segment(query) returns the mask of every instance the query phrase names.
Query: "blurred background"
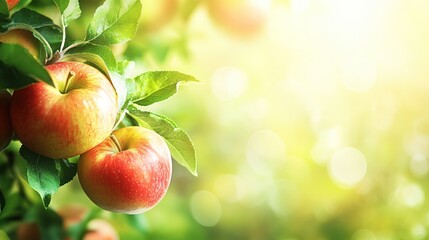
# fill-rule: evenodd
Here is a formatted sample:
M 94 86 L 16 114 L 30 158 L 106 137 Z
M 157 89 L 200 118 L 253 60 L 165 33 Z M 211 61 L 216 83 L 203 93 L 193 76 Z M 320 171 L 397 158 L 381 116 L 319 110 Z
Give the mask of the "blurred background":
M 425 199 L 429 192 L 429 2 L 424 0 L 204 0 L 143 0 L 142 23 L 136 36 L 129 44 L 114 46 L 119 59 L 135 61 L 137 72 L 153 70 L 174 70 L 193 75 L 203 83 L 180 86 L 179 94 L 164 102 L 153 105 L 151 109 L 170 117 L 191 136 L 197 150 L 199 176 L 195 177 L 175 163 L 171 187 L 162 202 L 146 214 L 132 217 L 104 212 L 99 215 L 113 225 L 121 239 L 276 239 L 280 240 L 325 239 L 377 240 L 382 239 L 429 239 L 429 202 Z M 76 179 L 61 189 L 53 198 L 52 209 L 60 209 L 77 204 L 89 209 L 96 208 L 84 194 Z M 88 24 L 99 1 L 81 1 L 84 16 L 71 27 L 71 34 L 77 38 L 86 34 L 81 25 Z M 34 4 L 48 14 L 57 10 Z

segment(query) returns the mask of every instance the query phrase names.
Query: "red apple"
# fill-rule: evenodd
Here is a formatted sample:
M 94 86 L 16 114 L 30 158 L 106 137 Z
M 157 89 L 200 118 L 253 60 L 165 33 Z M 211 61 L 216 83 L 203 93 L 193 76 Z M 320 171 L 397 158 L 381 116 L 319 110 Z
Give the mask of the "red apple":
M 207 3 L 209 12 L 213 20 L 230 32 L 238 35 L 245 36 L 252 35 L 259 32 L 265 25 L 268 17 L 271 4 L 271 0 L 208 0 Z
M 8 7 L 9 10 L 13 9 L 19 2 L 21 0 L 6 0 Z
M 17 137 L 27 148 L 41 155 L 55 159 L 67 158 L 75 156 L 87 151 L 103 141 L 111 132 L 114 125 L 117 112 L 117 98 L 115 90 L 108 78 L 97 69 L 86 64 L 77 62 L 59 62 L 45 67 L 52 78 L 56 87 L 51 86 L 43 82 L 34 83 L 13 93 L 10 110 L 13 128 Z
M 12 123 L 11 123 L 9 111 L 10 105 L 11 96 L 10 93 L 5 90 L 0 90 L 0 151 L 7 147 L 11 140 L 13 135 Z
M 166 143 L 157 133 L 142 127 L 126 127 L 114 131 L 110 137 L 100 144 L 89 151 L 81 155 L 78 165 L 78 175 L 82 188 L 91 200 L 97 205 L 102 208 L 110 211 L 131 214 L 137 214 L 145 212 L 153 207 L 162 199 L 166 192 L 171 181 L 172 167 L 170 152 Z
M 30 53 L 32 55 L 36 58 L 38 58 L 39 54 L 39 41 L 34 37 L 32 32 L 27 30 L 21 29 L 14 29 L 7 32 L 3 33 L 0 34 L 0 42 L 5 43 L 9 43 L 18 44 L 27 49 Z

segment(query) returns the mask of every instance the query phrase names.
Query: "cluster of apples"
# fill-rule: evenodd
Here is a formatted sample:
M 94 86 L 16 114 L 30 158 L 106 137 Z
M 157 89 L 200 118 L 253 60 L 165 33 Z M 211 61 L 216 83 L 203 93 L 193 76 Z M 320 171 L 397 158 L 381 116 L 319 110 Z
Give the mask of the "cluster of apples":
M 37 154 L 54 159 L 64 159 L 80 155 L 78 166 L 78 178 L 83 189 L 90 199 L 100 207 L 110 211 L 132 214 L 136 214 L 144 212 L 156 205 L 164 196 L 171 181 L 172 169 L 172 163 L 169 149 L 163 138 L 153 131 L 142 127 L 127 127 L 114 130 L 115 123 L 118 113 L 117 94 L 109 78 L 97 69 L 85 63 L 79 62 L 59 62 L 44 66 L 54 82 L 55 87 L 43 82 L 34 83 L 23 88 L 14 90 L 12 94 L 5 90 L 0 90 L 0 151 L 7 147 L 13 136 L 17 139 L 26 147 Z M 0 35 L 0 42 L 18 44 L 25 48 L 37 59 L 39 43 L 28 30 L 15 29 Z M 11 9 L 18 1 L 8 0 L 8 5 Z

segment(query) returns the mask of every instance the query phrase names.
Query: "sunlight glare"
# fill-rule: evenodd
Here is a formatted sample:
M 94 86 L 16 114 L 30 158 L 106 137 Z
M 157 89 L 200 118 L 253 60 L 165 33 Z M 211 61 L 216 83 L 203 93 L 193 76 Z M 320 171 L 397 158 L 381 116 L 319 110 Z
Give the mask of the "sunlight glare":
M 228 100 L 233 100 L 241 96 L 244 92 L 247 87 L 248 77 L 245 72 L 239 69 L 231 67 L 223 67 L 218 69 L 213 73 L 212 80 L 212 92 L 218 99 L 227 101 Z
M 359 183 L 366 175 L 367 167 L 367 161 L 364 155 L 358 150 L 354 148 L 350 147 L 343 147 L 335 152 L 329 164 L 329 172 L 334 182 L 342 186 L 348 187 L 352 187 Z

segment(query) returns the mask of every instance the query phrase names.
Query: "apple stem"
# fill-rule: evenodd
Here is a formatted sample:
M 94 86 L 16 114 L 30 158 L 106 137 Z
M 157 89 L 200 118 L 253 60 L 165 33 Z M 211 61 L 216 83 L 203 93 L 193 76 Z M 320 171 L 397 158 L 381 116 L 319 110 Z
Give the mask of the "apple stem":
M 118 139 L 116 137 L 113 133 L 110 135 L 110 137 L 116 146 L 119 152 L 123 151 L 122 150 L 121 146 Z
M 66 31 L 65 20 L 63 16 L 61 17 L 62 29 L 62 40 L 60 48 L 60 52 L 62 52 L 64 48 L 66 40 Z
M 70 71 L 66 80 L 66 83 L 64 88 L 63 91 L 64 94 L 68 92 L 68 88 L 73 77 L 76 75 L 74 71 Z

